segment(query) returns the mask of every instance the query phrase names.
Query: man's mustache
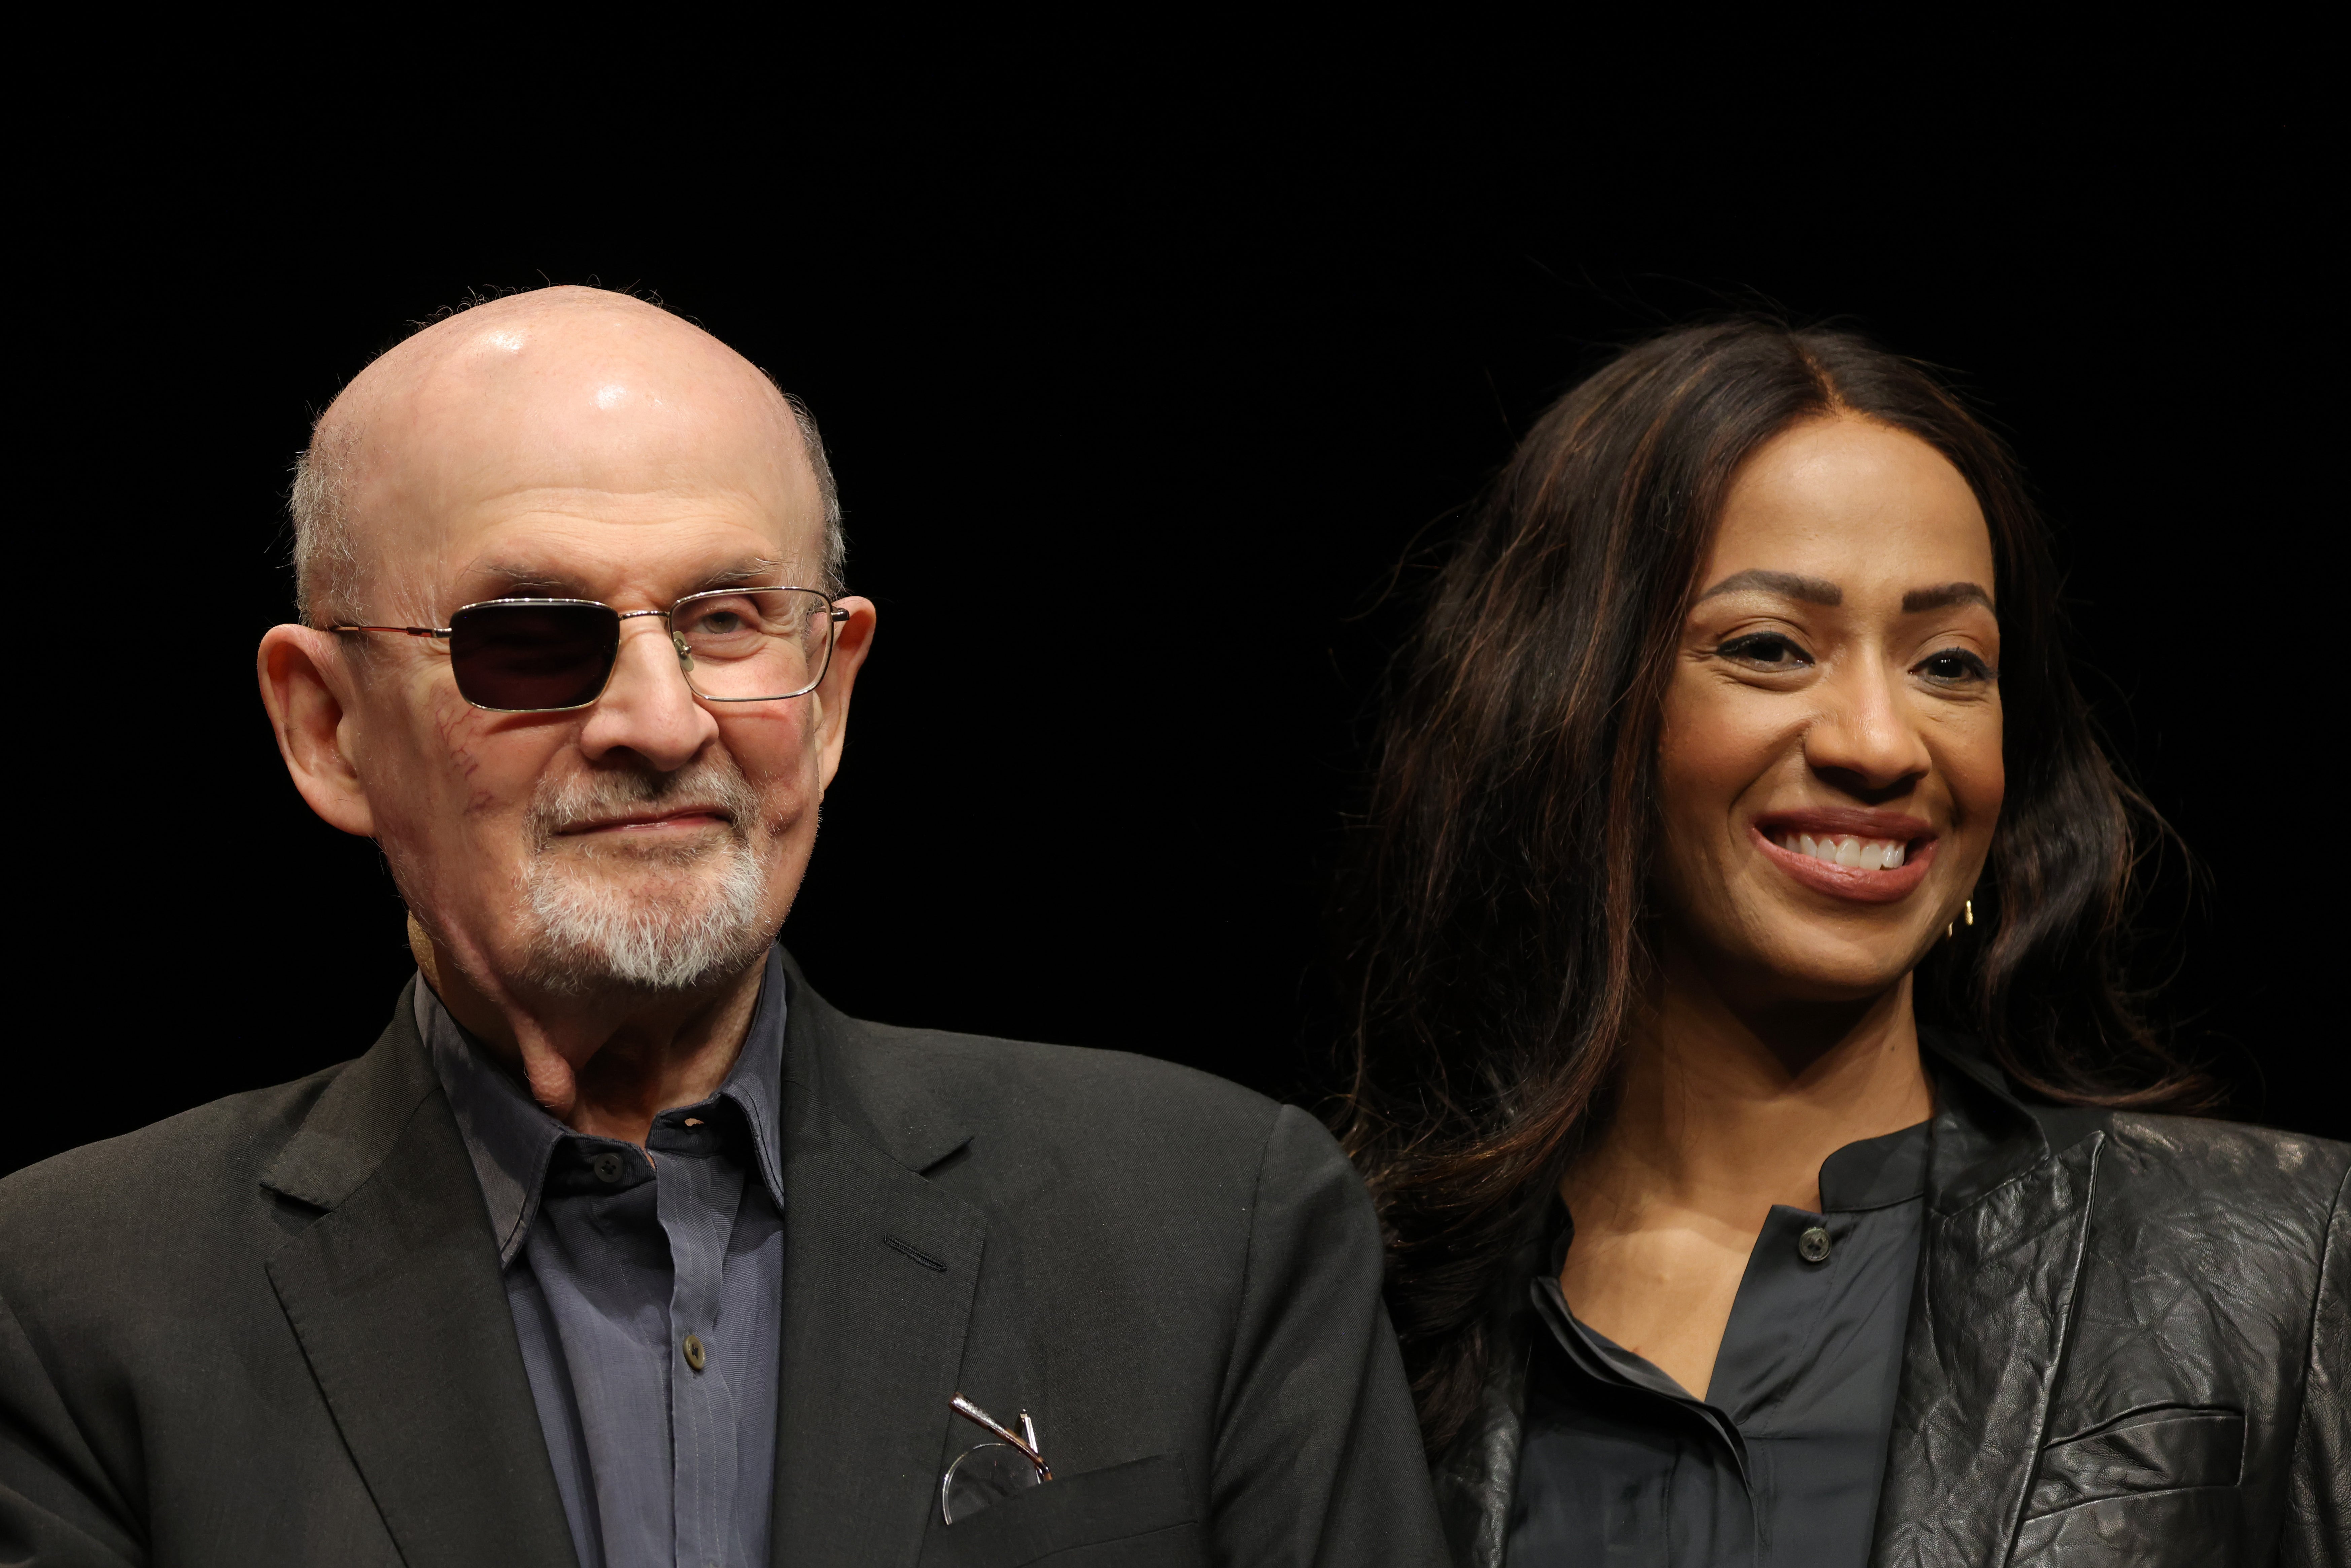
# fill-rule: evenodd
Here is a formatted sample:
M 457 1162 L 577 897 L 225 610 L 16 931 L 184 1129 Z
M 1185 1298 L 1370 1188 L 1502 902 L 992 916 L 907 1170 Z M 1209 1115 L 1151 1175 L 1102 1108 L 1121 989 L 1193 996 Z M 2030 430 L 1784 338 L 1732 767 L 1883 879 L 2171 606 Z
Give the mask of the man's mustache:
M 598 767 L 561 779 L 544 782 L 528 808 L 528 824 L 535 845 L 542 850 L 560 835 L 603 821 L 642 814 L 646 808 L 702 807 L 729 821 L 737 838 L 747 838 L 751 825 L 759 818 L 759 796 L 731 759 L 715 753 L 668 774 L 643 766 Z

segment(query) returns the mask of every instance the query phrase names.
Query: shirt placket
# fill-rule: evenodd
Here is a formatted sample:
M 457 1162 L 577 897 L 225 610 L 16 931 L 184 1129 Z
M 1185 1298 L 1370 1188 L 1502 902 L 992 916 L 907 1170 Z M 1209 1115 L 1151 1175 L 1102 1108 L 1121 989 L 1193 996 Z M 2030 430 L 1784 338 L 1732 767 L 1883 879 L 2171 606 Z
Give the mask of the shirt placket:
M 1779 1414 L 1793 1390 L 1794 1381 L 1813 1365 L 1813 1347 L 1834 1290 L 1835 1276 L 1854 1229 L 1852 1217 L 1774 1206 L 1760 1232 L 1719 1351 L 1717 1365 L 1722 1384 L 1720 1406 L 1741 1431 L 1753 1438 L 1749 1490 L 1755 1522 L 1755 1562 L 1768 1565 L 1782 1562 L 1776 1527 L 1779 1504 Z
M 707 1128 L 699 1138 L 664 1116 L 648 1144 L 655 1155 L 658 1213 L 674 1260 L 669 1344 L 674 1549 L 677 1568 L 732 1568 L 730 1530 L 735 1489 L 737 1414 L 718 1314 L 728 1240 L 742 1194 L 742 1167 L 696 1146 L 709 1143 Z

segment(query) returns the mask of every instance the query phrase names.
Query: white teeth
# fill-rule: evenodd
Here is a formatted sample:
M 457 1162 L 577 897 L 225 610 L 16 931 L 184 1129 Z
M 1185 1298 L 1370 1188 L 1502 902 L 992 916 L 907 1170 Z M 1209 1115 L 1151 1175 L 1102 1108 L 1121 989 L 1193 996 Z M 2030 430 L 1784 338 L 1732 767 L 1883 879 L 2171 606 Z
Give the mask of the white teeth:
M 1907 858 L 1907 843 L 1897 840 L 1865 840 L 1853 836 L 1824 836 L 1816 839 L 1813 835 L 1790 833 L 1778 837 L 1779 847 L 1826 863 L 1863 870 L 1894 869 L 1903 865 Z

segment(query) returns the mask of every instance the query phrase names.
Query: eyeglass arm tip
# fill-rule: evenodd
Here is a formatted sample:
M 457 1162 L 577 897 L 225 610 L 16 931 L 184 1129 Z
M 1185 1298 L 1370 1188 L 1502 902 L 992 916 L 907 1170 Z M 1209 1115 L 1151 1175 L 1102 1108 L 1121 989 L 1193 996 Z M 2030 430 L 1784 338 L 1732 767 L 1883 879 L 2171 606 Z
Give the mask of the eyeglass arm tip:
M 1036 1467 L 1040 1481 L 1052 1480 L 1050 1468 L 1034 1443 L 1034 1425 L 1024 1409 L 1020 1414 L 1022 1424 L 1029 1435 L 1027 1438 L 1004 1426 L 957 1391 L 951 1397 L 950 1405 L 954 1411 L 987 1430 L 998 1438 L 1020 1452 Z

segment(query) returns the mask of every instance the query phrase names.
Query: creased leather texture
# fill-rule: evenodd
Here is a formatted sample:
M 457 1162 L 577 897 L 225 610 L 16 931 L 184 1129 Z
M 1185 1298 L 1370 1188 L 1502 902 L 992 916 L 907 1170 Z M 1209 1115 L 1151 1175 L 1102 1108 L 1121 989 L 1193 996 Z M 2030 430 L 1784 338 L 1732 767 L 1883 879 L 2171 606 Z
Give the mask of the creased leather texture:
M 2166 1407 L 2130 1413 L 2090 1432 L 2052 1443 L 2042 1451 L 2027 1510 L 2028 1520 L 2106 1499 L 2186 1488 L 2234 1487 L 2241 1481 L 2244 1428 L 2242 1416 L 2235 1411 Z
M 2351 1369 L 2351 1224 L 2346 1211 L 2351 1147 L 2210 1120 L 2021 1106 L 1992 1072 L 1953 1043 L 1939 1043 L 1945 1096 L 1968 1097 L 1969 1117 L 1937 1116 L 1928 1220 L 1870 1563 L 1883 1568 L 1973 1568 L 2000 1563 L 2087 1568 L 2093 1565 L 2351 1565 L 2351 1417 L 2343 1401 Z M 1437 1469 L 1439 1506 L 1464 1568 L 1497 1568 L 1515 1480 L 1519 1428 L 1499 1364 L 1473 1443 L 1457 1448 Z
M 2104 1499 L 2027 1521 L 2020 1532 L 2011 1561 L 2021 1563 L 2056 1563 L 2070 1568 L 2139 1568 L 2143 1564 L 2196 1562 L 2220 1563 L 2243 1561 L 2231 1555 L 2210 1555 L 2213 1542 L 2228 1541 L 2241 1532 L 2241 1498 L 2235 1488 L 2193 1488 Z

